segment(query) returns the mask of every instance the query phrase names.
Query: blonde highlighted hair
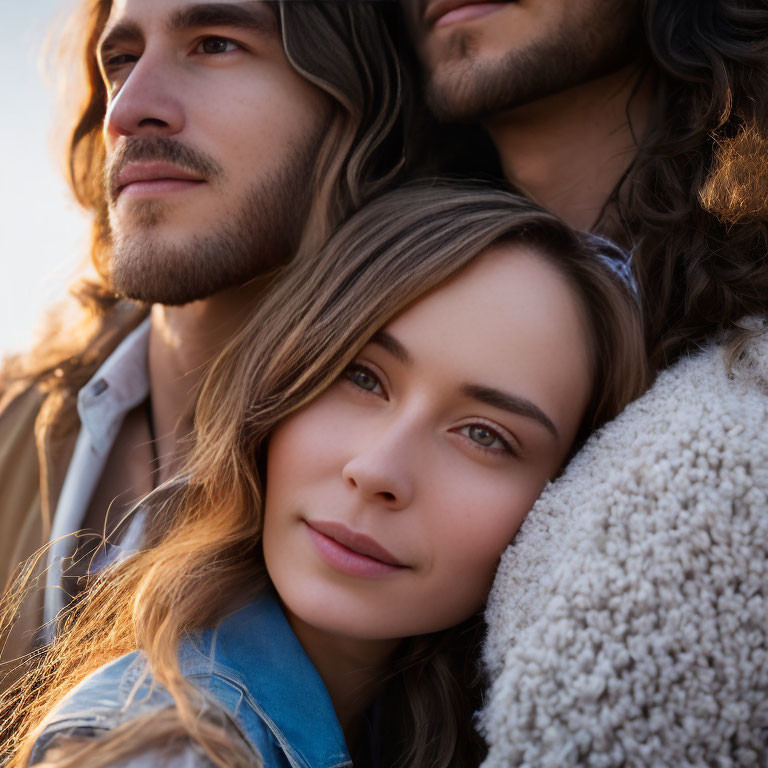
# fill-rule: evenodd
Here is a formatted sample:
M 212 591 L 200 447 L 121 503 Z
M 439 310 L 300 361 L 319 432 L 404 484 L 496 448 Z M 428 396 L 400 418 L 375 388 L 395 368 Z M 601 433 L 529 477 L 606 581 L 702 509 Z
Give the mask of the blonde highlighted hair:
M 42 719 L 71 688 L 106 661 L 138 648 L 147 654 L 155 680 L 168 688 L 178 705 L 166 725 L 169 733 L 188 733 L 218 765 L 240 765 L 239 758 L 217 755 L 221 729 L 202 723 L 199 693 L 180 673 L 176 652 L 185 634 L 221 620 L 221 595 L 239 595 L 245 602 L 269 583 L 261 550 L 266 448 L 275 425 L 316 398 L 339 376 L 372 335 L 410 305 L 458 273 L 493 244 L 505 242 L 529 244 L 566 276 L 585 305 L 593 344 L 594 391 L 584 421 L 584 433 L 612 418 L 646 386 L 647 376 L 640 311 L 630 288 L 603 263 L 604 248 L 600 241 L 576 233 L 551 214 L 507 191 L 435 181 L 406 187 L 374 200 L 341 228 L 313 260 L 295 261 L 285 268 L 265 300 L 208 371 L 196 412 L 197 439 L 185 474 L 145 499 L 148 523 L 144 550 L 98 576 L 64 620 L 59 637 L 4 704 L 12 735 L 5 749 L 9 768 L 24 766 Z M 387 744 L 382 745 L 384 765 L 438 768 L 478 765 L 484 748 L 471 727 L 480 692 L 475 659 L 483 625 L 476 617 L 456 628 L 405 641 L 384 692 Z M 137 748 L 120 730 L 64 758 L 59 765 L 105 766 Z

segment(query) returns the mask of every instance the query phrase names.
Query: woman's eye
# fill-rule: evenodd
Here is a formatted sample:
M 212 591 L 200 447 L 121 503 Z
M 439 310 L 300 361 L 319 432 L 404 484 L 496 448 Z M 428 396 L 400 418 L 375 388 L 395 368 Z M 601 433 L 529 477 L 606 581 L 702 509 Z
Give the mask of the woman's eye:
M 491 447 L 496 443 L 500 443 L 499 437 L 486 428 L 479 426 L 470 426 L 468 429 L 468 436 L 474 441 L 485 447 Z
M 460 433 L 465 435 L 480 448 L 495 453 L 507 453 L 513 455 L 517 454 L 509 441 L 504 438 L 496 431 L 481 424 L 470 424 L 459 429 Z
M 213 55 L 227 53 L 233 51 L 238 50 L 242 47 L 233 41 L 223 37 L 213 37 L 208 37 L 201 41 L 197 48 L 197 52 Z
M 375 392 L 382 390 L 380 382 L 377 376 L 371 371 L 363 366 L 357 365 L 350 365 L 345 372 L 346 377 L 356 386 L 366 391 Z

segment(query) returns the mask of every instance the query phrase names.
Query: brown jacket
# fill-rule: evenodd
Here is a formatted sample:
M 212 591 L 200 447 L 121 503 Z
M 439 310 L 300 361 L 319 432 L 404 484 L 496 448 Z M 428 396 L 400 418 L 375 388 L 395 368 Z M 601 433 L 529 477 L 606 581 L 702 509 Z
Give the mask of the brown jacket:
M 46 392 L 37 384 L 12 384 L 0 393 L 0 583 L 6 596 L 25 561 L 30 569 L 27 592 L 0 654 L 0 689 L 3 672 L 17 659 L 36 645 L 43 620 L 43 593 L 46 558 L 41 550 L 49 541 L 53 516 L 73 452 L 79 429 L 77 410 L 77 392 L 63 389 Z M 116 307 L 99 338 L 93 339 L 90 346 L 98 353 L 91 356 L 83 376 L 92 375 L 120 342 L 146 316 L 146 310 L 132 307 Z M 42 553 L 35 563 L 27 560 L 37 553 Z
M 22 564 L 49 541 L 51 522 L 77 436 L 77 423 L 72 417 L 76 409 L 76 397 L 57 394 L 46 395 L 33 385 L 10 399 L 0 411 L 0 573 L 5 593 Z M 43 589 L 45 558 L 44 553 L 34 567 L 29 583 L 30 588 L 2 652 L 2 661 L 18 658 L 35 644 L 37 632 L 43 622 Z M 56 429 L 61 419 L 50 420 L 53 412 L 70 417 L 64 420 L 75 427 L 67 430 Z

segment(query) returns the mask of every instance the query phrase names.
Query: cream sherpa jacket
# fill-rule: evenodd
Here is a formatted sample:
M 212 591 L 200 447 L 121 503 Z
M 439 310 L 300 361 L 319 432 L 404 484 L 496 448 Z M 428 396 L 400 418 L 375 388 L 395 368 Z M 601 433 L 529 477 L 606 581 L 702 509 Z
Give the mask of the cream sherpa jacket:
M 597 766 L 768 766 L 768 333 L 750 341 L 745 355 L 728 372 L 724 351 L 715 345 L 665 371 L 649 391 L 589 441 L 559 480 L 547 488 L 503 558 L 489 602 L 485 661 L 493 684 L 478 722 L 491 747 L 483 768 Z

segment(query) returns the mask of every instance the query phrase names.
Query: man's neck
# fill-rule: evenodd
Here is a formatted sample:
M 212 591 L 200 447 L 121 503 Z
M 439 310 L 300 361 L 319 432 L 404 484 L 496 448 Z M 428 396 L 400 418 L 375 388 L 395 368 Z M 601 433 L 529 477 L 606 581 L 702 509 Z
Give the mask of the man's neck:
M 149 341 L 148 366 L 153 417 L 157 454 L 160 458 L 160 481 L 164 481 L 179 469 L 187 446 L 183 440 L 192 430 L 197 387 L 209 364 L 239 328 L 256 305 L 267 281 L 254 281 L 243 287 L 226 290 L 207 298 L 178 307 L 172 307 L 155 304 L 152 308 Z
M 636 141 L 644 134 L 650 109 L 651 91 L 650 83 L 644 81 L 638 89 L 633 69 L 627 68 L 610 75 L 587 82 L 524 106 L 495 114 L 485 125 L 499 153 L 505 175 L 519 190 L 579 230 L 592 229 L 612 191 L 636 155 Z

